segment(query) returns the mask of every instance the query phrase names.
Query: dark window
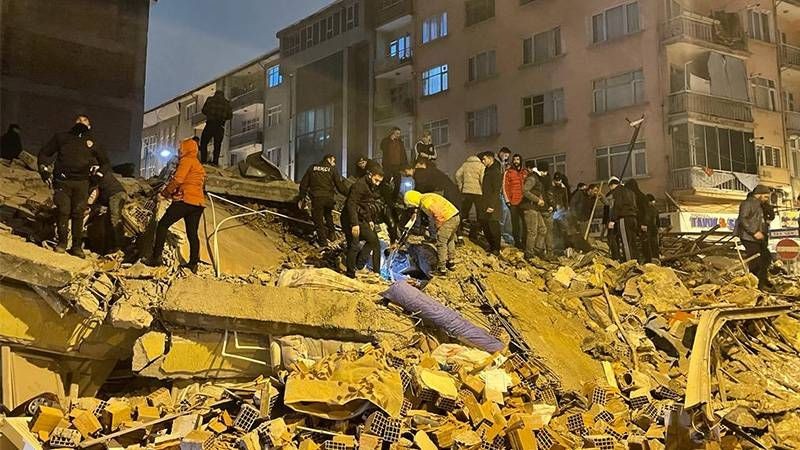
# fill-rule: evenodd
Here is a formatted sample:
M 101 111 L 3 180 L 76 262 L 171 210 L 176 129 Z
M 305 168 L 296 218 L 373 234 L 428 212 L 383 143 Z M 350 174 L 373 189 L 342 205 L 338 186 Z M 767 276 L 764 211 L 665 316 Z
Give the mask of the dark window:
M 467 0 L 465 4 L 466 12 L 466 25 L 469 26 L 486 20 L 495 16 L 495 4 L 494 0 Z

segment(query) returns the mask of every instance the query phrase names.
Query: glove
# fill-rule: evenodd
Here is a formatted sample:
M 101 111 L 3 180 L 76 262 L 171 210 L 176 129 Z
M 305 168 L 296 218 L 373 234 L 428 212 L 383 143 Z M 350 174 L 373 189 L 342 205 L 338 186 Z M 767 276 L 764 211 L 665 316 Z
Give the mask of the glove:
M 48 166 L 42 165 L 39 166 L 39 171 L 38 171 L 43 182 L 49 185 L 53 184 L 52 183 L 52 179 L 53 175 Z

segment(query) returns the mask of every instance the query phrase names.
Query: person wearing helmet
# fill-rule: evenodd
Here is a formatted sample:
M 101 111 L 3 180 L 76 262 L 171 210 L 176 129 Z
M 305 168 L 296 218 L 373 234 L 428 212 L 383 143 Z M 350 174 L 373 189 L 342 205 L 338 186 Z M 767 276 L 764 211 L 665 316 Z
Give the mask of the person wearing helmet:
M 435 193 L 429 193 L 423 194 L 414 190 L 405 193 L 404 200 L 406 205 L 417 209 L 426 215 L 436 228 L 436 244 L 438 259 L 437 274 L 443 275 L 454 268 L 454 261 L 456 234 L 460 224 L 460 214 L 458 209 L 444 197 Z

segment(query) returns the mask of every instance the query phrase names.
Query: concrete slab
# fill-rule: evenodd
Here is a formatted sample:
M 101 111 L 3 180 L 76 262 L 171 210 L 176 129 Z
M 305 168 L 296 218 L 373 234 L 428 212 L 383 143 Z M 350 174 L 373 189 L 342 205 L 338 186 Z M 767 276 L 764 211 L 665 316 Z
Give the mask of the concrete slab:
M 167 292 L 165 301 L 161 308 L 161 315 L 165 320 L 174 324 L 209 330 L 234 330 L 259 334 L 280 335 L 298 334 L 309 337 L 360 342 L 372 341 L 377 338 L 390 339 L 413 332 L 414 325 L 408 317 L 401 316 L 376 303 L 377 298 L 325 290 L 238 285 L 221 281 L 191 278 L 176 280 Z
M 227 195 L 265 201 L 283 203 L 288 203 L 296 201 L 299 195 L 299 185 L 292 181 L 287 180 L 283 181 L 272 181 L 266 182 L 209 174 L 206 179 L 205 187 L 206 191 L 222 195 Z
M 0 278 L 7 278 L 46 288 L 61 288 L 76 280 L 90 276 L 94 272 L 91 262 L 64 254 L 58 254 L 52 251 L 7 235 L 0 234 Z

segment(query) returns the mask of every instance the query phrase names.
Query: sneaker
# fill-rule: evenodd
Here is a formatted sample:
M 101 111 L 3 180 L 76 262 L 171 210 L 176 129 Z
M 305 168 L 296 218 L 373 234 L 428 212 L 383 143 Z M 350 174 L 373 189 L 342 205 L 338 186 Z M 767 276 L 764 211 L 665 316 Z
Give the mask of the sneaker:
M 85 259 L 86 255 L 81 247 L 73 247 L 68 250 L 69 254 L 76 257 L 83 259 Z

